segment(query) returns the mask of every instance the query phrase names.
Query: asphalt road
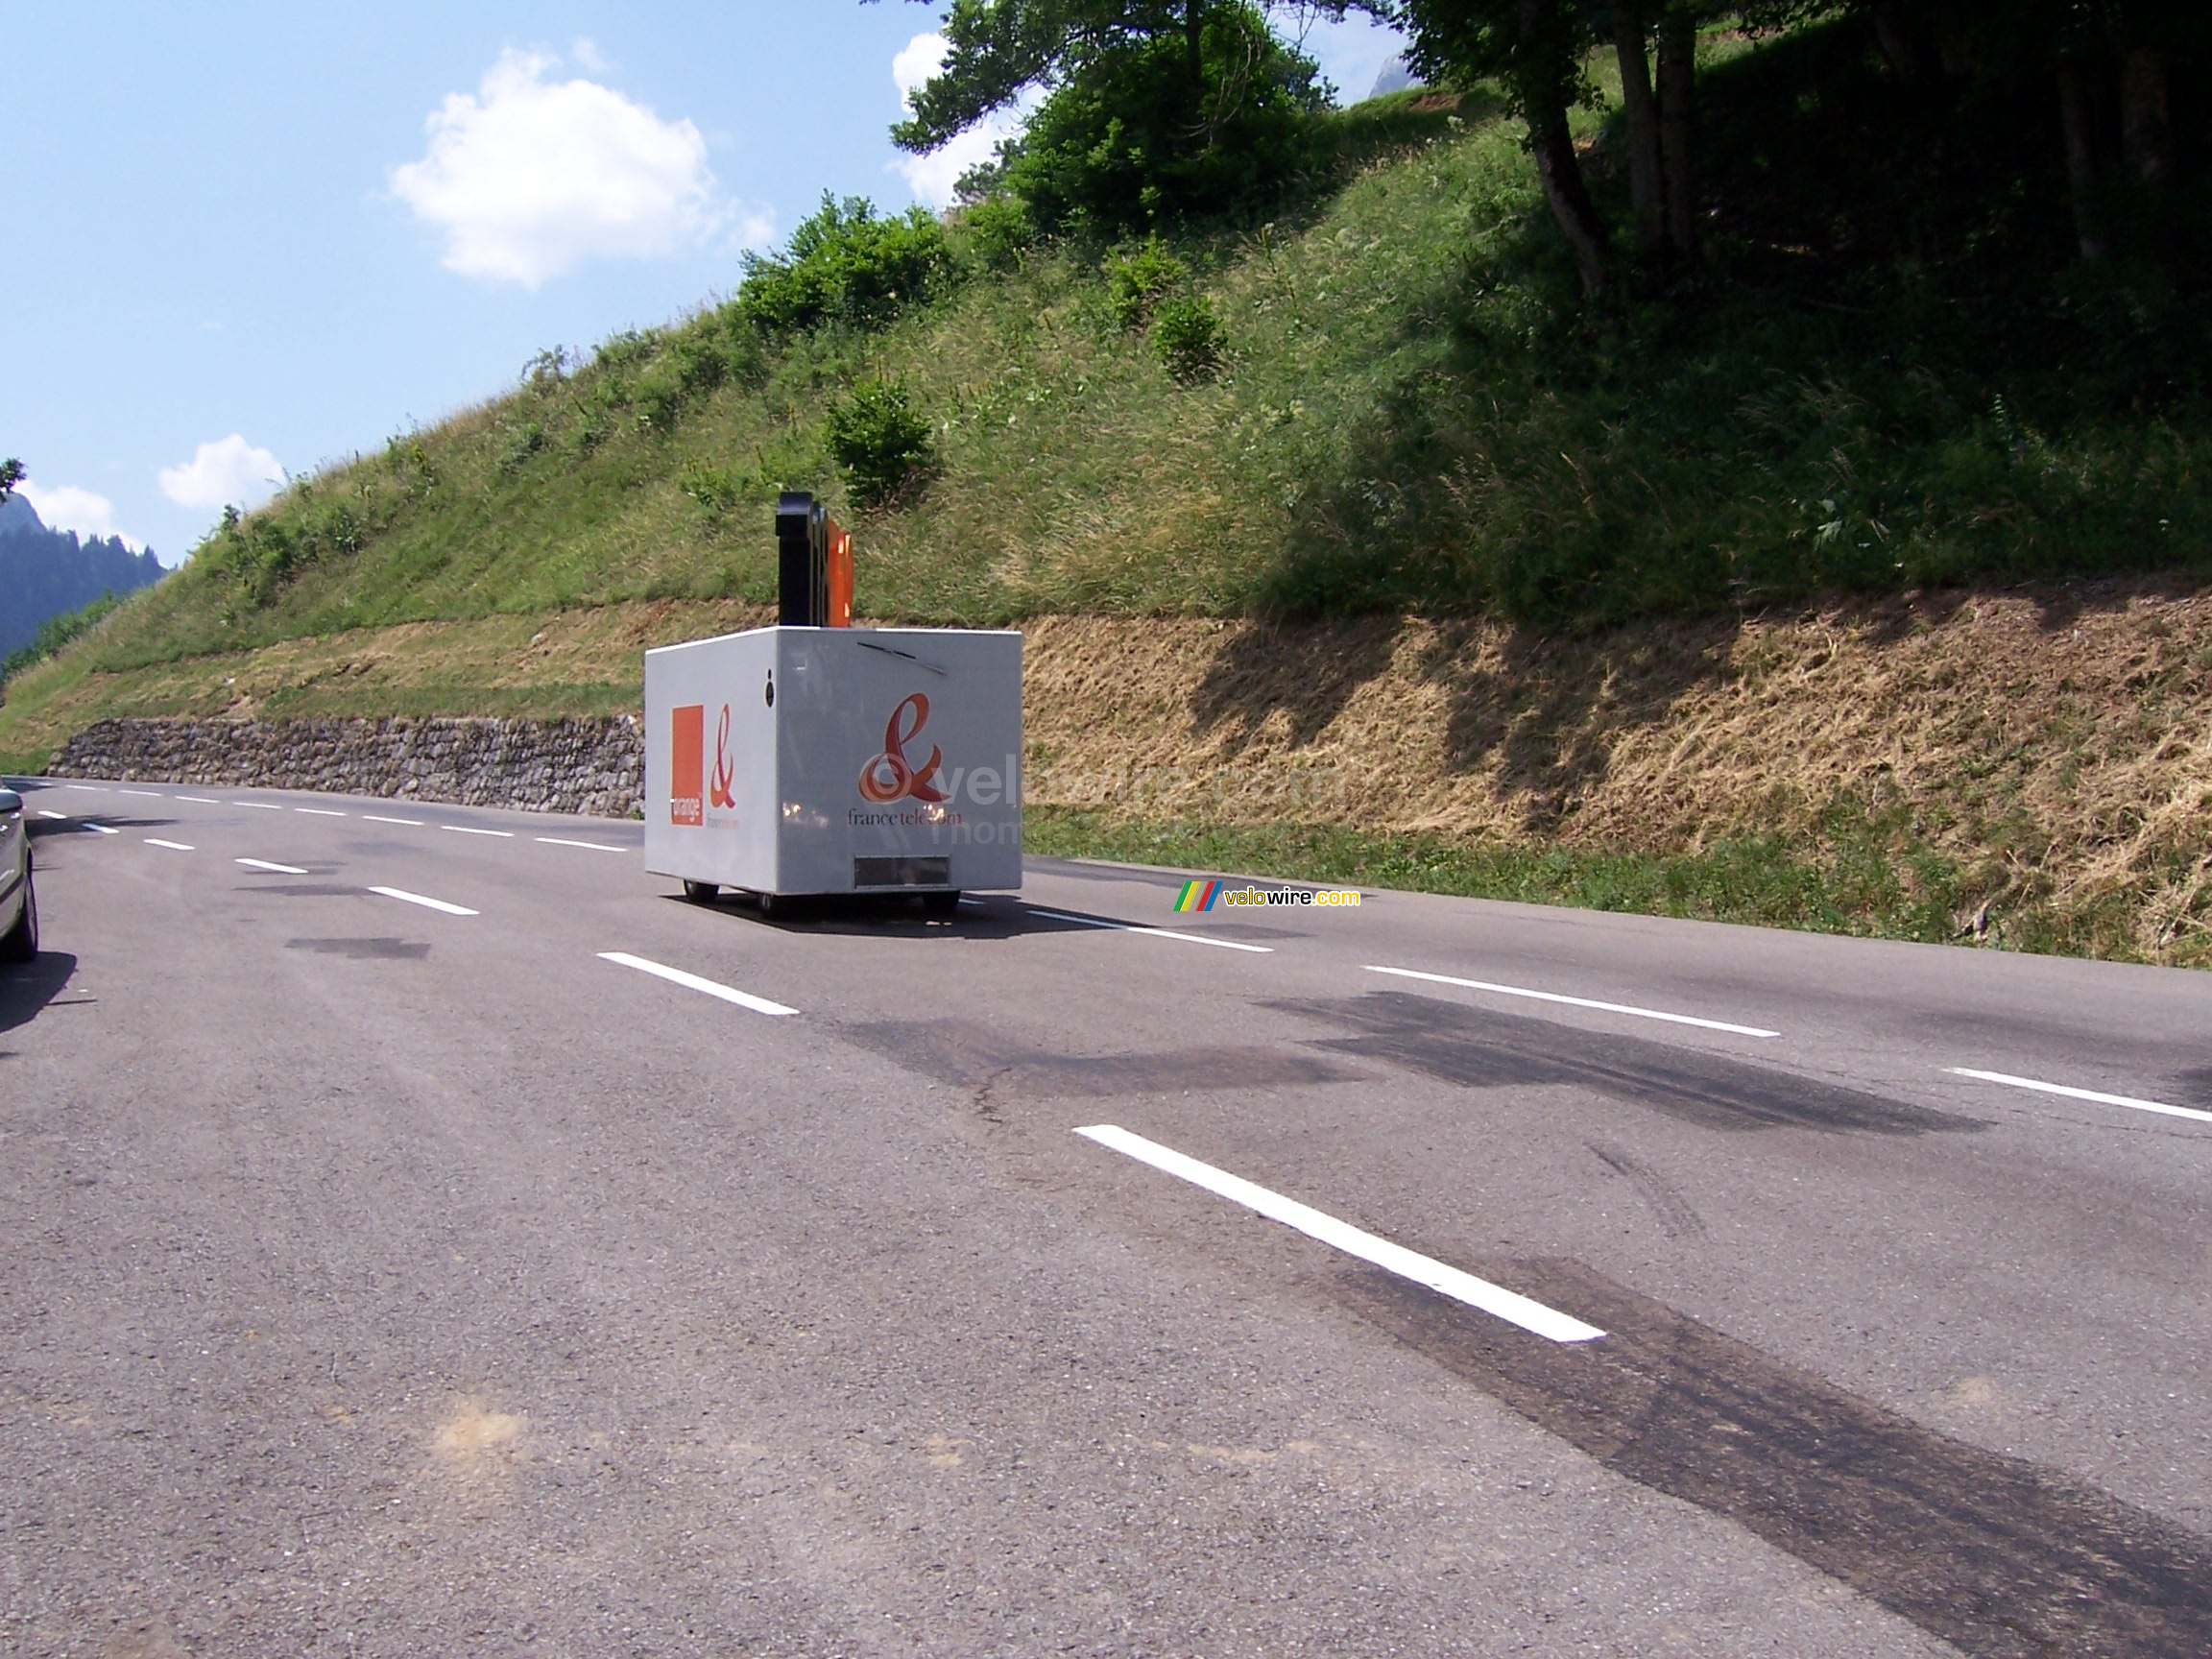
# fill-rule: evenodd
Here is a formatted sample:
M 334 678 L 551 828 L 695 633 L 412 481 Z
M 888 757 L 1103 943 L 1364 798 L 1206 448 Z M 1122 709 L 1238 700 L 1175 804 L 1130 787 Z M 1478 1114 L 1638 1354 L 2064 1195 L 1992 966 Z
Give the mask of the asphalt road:
M 640 869 L 637 825 L 222 789 L 57 785 L 31 790 L 47 953 L 0 978 L 0 1647 L 32 1655 L 2201 1655 L 2212 1650 L 2211 976 L 1382 893 L 1354 908 L 1172 915 L 1173 874 L 1037 859 L 1023 894 L 963 906 L 957 920 L 850 912 L 773 926 L 740 905 L 689 906 Z

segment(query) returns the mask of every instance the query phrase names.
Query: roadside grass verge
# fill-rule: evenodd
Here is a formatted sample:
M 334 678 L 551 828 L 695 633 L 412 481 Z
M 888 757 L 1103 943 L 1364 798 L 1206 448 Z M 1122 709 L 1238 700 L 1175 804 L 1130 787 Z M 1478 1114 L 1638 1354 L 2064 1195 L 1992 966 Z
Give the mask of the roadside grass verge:
M 1126 819 L 1085 809 L 1032 805 L 1024 813 L 1024 851 L 1033 855 L 1094 858 L 1214 874 L 1234 874 L 1935 944 L 1980 944 L 2036 952 L 2134 960 L 2132 904 L 2120 895 L 2070 914 L 2032 898 L 1991 919 L 1979 911 L 1973 883 L 1951 858 L 1911 837 L 1899 820 L 1843 805 L 1828 813 L 1814 834 L 1774 833 L 1722 838 L 1701 848 L 1662 853 L 1525 844 L 1296 823 L 1235 825 Z M 2166 957 L 2182 965 L 2212 965 L 2212 948 L 2199 947 Z

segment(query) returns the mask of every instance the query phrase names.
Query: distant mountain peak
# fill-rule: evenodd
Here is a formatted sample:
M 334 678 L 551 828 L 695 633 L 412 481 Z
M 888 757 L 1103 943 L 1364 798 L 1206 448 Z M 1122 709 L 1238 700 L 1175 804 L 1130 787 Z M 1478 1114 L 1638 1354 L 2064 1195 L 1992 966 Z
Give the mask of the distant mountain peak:
M 1425 84 L 1421 79 L 1413 73 L 1403 53 L 1390 58 L 1381 68 L 1369 97 L 1377 97 Z
M 23 494 L 15 493 L 0 504 L 0 658 L 30 642 L 45 619 L 79 609 L 107 592 L 128 592 L 158 581 L 163 572 L 151 551 L 133 553 L 119 537 L 84 537 L 73 531 L 50 529 Z

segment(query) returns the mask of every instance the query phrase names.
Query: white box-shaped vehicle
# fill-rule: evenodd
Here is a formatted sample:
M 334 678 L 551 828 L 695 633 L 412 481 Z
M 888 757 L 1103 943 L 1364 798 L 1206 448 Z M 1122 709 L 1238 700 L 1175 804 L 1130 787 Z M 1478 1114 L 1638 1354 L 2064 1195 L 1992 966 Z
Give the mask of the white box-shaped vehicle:
M 1018 888 L 1022 882 L 1022 640 L 1016 631 L 777 626 L 650 650 L 645 655 L 645 854 L 648 872 L 768 896 L 901 892 L 937 895 L 942 903 L 960 891 Z

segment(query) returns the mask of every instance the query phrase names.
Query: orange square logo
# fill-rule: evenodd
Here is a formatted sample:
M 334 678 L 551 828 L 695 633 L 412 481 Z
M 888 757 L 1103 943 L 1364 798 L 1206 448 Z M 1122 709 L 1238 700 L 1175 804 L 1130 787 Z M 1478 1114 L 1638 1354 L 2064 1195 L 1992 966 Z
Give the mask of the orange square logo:
M 670 823 L 681 826 L 703 826 L 704 760 L 704 706 L 696 705 L 674 708 L 671 716 Z

